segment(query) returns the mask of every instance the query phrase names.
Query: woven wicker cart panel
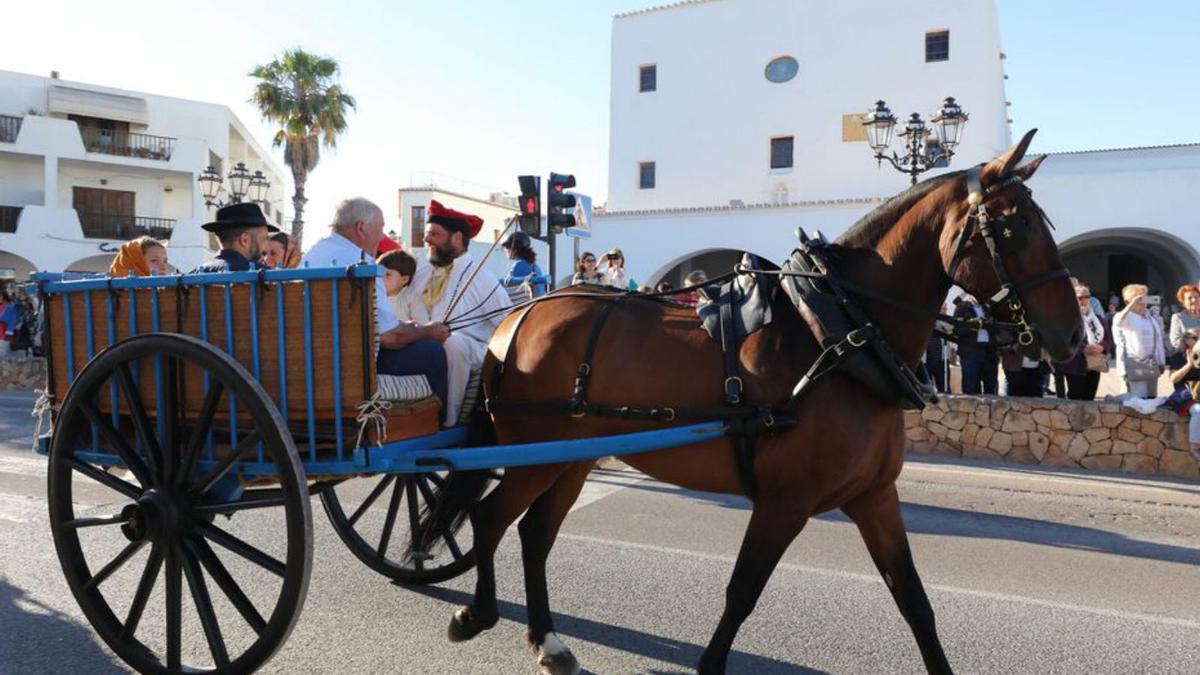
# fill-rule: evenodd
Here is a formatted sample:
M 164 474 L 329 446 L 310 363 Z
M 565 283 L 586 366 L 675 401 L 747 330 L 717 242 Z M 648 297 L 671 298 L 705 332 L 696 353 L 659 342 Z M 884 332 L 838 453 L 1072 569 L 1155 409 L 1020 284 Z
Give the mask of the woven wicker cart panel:
M 356 405 L 373 394 L 375 378 L 374 284 L 341 279 L 310 281 L 307 300 L 303 282 L 292 282 L 222 286 L 125 290 L 111 294 L 106 289 L 53 295 L 47 305 L 53 394 L 61 401 L 71 381 L 91 357 L 118 340 L 156 330 L 198 337 L 233 355 L 252 375 L 256 375 L 271 398 L 292 420 L 310 418 L 308 389 L 311 376 L 311 417 L 319 421 L 335 417 L 335 398 L 340 389 L 341 417 L 354 418 Z M 188 368 L 182 378 L 185 416 L 198 415 L 203 399 L 204 379 L 201 373 Z M 147 358 L 134 371 L 146 410 L 156 411 L 157 377 L 154 361 Z M 311 313 L 311 349 L 306 349 L 305 328 L 306 307 Z M 105 412 L 112 410 L 109 396 L 96 403 Z M 227 418 L 230 405 L 223 397 L 219 410 Z M 279 292 L 283 293 L 282 326 L 277 304 Z M 337 326 L 332 325 L 336 284 Z M 121 412 L 126 412 L 124 402 L 117 402 Z M 334 343 L 341 358 L 334 359 Z

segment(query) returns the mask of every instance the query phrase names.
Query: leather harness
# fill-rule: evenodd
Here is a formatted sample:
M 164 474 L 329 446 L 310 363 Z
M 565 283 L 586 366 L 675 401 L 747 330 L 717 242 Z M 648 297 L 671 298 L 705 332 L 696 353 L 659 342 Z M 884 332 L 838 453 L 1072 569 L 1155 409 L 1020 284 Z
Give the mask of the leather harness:
M 905 409 L 922 409 L 927 401 L 936 401 L 936 392 L 921 383 L 905 362 L 897 355 L 860 305 L 861 298 L 871 298 L 906 312 L 937 319 L 949 325 L 970 330 L 1011 331 L 1022 346 L 1032 345 L 1037 328 L 1027 320 L 1020 292 L 1069 276 L 1065 267 L 1013 284 L 1003 263 L 1003 254 L 1018 252 L 1008 242 L 1018 240 L 1023 247 L 1020 228 L 1029 226 L 1018 210 L 999 218 L 991 218 L 984 205 L 985 197 L 1017 183 L 1025 193 L 1020 205 L 1038 208 L 1019 177 L 1012 177 L 984 191 L 980 179 L 982 164 L 967 171 L 969 214 L 957 238 L 948 274 L 953 279 L 976 229 L 984 241 L 1002 288 L 984 304 L 988 316 L 966 319 L 933 312 L 889 297 L 834 274 L 827 249 L 832 247 L 819 234 L 812 240 L 799 230 L 800 245 L 783 269 L 767 270 L 741 265 L 716 281 L 728 280 L 711 301 L 718 304 L 719 320 L 718 339 L 723 351 L 723 405 L 639 407 L 598 404 L 587 400 L 595 350 L 607 321 L 619 304 L 629 299 L 655 301 L 687 290 L 651 294 L 567 292 L 534 298 L 518 307 L 525 309 L 514 326 L 504 359 L 497 362 L 493 372 L 492 396 L 485 401 L 485 410 L 492 414 L 589 416 L 656 422 L 687 420 L 724 420 L 734 445 L 740 482 L 746 495 L 753 499 L 756 487 L 753 473 L 756 442 L 762 434 L 797 425 L 796 408 L 820 378 L 841 368 L 877 395 Z M 775 275 L 793 282 L 785 291 L 814 330 L 799 281 L 807 281 L 820 293 L 827 293 L 843 314 L 835 321 L 825 321 L 821 327 L 838 326 L 842 329 L 816 335 L 823 350 L 781 405 L 759 405 L 746 402 L 739 364 L 740 345 L 735 325 L 732 285 L 738 275 Z M 521 327 L 535 304 L 564 297 L 587 298 L 604 302 L 594 321 L 569 399 L 541 401 L 503 399 L 500 395 L 505 365 Z M 1003 304 L 1015 319 L 1009 322 L 994 319 L 991 312 Z M 870 357 L 858 359 L 857 370 L 852 359 L 865 352 Z M 875 377 L 865 373 L 873 366 Z

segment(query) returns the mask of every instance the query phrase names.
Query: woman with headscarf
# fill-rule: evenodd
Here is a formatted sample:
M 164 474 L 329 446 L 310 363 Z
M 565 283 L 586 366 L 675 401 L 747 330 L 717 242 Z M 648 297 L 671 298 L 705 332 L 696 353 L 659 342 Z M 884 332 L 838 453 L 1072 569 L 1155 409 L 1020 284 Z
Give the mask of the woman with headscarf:
M 164 243 L 148 236 L 142 236 L 123 244 L 110 266 L 109 275 L 113 277 L 164 275 L 169 273 L 167 251 Z
M 290 236 L 283 232 L 276 232 L 269 235 L 267 245 L 262 255 L 263 266 L 268 269 L 274 269 L 278 267 L 289 269 L 298 267 L 301 257 Z

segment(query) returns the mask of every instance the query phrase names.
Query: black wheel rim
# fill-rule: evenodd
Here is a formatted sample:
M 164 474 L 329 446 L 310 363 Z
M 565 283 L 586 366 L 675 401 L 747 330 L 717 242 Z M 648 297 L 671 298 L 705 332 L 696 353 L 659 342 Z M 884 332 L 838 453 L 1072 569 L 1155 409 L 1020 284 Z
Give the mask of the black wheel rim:
M 59 560 L 75 598 L 96 632 L 121 659 L 141 672 L 198 672 L 241 673 L 256 670 L 285 642 L 302 609 L 311 569 L 312 525 L 304 473 L 293 442 L 278 411 L 256 380 L 231 358 L 206 342 L 175 334 L 148 334 L 119 342 L 93 359 L 77 377 L 62 404 L 51 443 L 48 486 L 51 527 Z M 215 489 L 235 477 L 239 462 L 261 448 L 265 461 L 275 462 L 278 486 L 267 490 L 251 489 L 226 498 Z M 227 410 L 232 395 L 244 433 L 227 457 L 201 459 L 201 450 L 211 434 L 219 402 Z M 72 496 L 77 476 L 106 486 L 115 500 L 98 514 L 76 515 Z M 287 540 L 249 541 L 232 526 L 265 511 L 272 506 Z M 198 417 L 183 419 L 183 377 L 205 373 L 206 390 Z M 152 361 L 158 384 L 157 416 L 149 415 L 133 376 Z M 93 463 L 87 452 L 96 443 L 118 454 L 129 475 L 123 478 Z M 99 397 L 118 396 L 126 406 L 116 427 L 98 408 Z M 131 595 L 110 579 L 119 573 L 137 581 Z M 135 433 L 123 436 L 117 426 L 132 424 Z
M 458 576 L 472 568 L 475 563 L 469 527 L 415 548 L 416 554 L 412 560 L 403 559 L 403 552 L 410 542 L 414 525 L 419 515 L 434 499 L 435 489 L 445 483 L 446 473 L 438 472 L 421 474 L 376 475 L 354 479 L 327 486 L 321 493 L 322 504 L 335 530 L 352 553 L 372 569 L 389 578 L 402 582 L 421 584 L 442 582 Z

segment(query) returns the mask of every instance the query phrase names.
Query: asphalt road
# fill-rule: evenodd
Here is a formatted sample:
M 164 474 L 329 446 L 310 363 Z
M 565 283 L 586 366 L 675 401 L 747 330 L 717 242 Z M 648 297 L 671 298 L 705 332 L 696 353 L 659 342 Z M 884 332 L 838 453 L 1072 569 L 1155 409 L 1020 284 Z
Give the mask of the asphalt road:
M 900 487 L 916 560 L 935 609 L 945 649 L 957 671 L 971 673 L 1200 673 L 1200 484 L 914 458 L 906 466 Z M 691 671 L 717 622 L 734 554 L 750 511 L 743 499 L 685 491 L 618 468 L 596 470 L 551 557 L 550 588 L 559 633 L 590 673 L 674 673 Z M 313 577 L 303 615 L 289 640 L 265 672 L 410 673 L 537 673 L 533 657 L 523 646 L 524 597 L 515 531 L 505 540 L 497 560 L 502 619 L 495 629 L 464 645 L 447 643 L 444 630 L 454 608 L 468 599 L 473 573 L 439 586 L 415 588 L 395 586 L 362 565 L 344 548 L 316 506 Z M 854 527 L 838 513 L 815 518 L 792 546 L 736 642 L 730 673 L 909 673 L 923 670 L 914 641 L 868 559 Z M 29 452 L 29 398 L 0 392 L 0 673 L 127 672 L 90 629 L 66 587 L 50 540 L 45 513 L 43 459 Z M 271 541 L 279 525 L 268 512 L 249 512 L 231 528 L 255 541 Z M 98 487 L 77 494 L 78 509 L 103 514 L 108 491 Z M 133 592 L 137 571 L 121 571 L 104 585 Z M 161 635 L 161 613 L 147 613 L 146 632 Z M 199 635 L 194 618 L 185 617 L 188 636 Z M 202 653 L 202 639 L 188 648 Z

